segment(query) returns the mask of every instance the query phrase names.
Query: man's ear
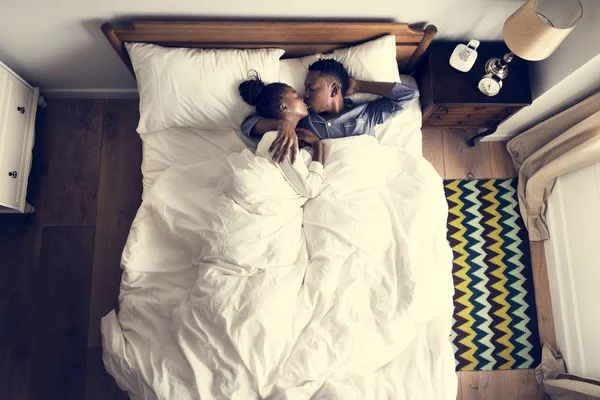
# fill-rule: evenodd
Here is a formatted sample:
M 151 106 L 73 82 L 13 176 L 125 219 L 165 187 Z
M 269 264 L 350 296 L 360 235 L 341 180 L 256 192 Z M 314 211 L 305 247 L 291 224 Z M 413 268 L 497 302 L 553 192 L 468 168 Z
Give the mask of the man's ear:
M 331 86 L 331 97 L 336 97 L 340 92 L 341 94 L 341 88 L 338 82 L 333 82 Z
M 279 106 L 279 108 L 280 112 L 285 113 L 290 112 L 290 110 L 288 106 L 284 103 L 281 103 Z

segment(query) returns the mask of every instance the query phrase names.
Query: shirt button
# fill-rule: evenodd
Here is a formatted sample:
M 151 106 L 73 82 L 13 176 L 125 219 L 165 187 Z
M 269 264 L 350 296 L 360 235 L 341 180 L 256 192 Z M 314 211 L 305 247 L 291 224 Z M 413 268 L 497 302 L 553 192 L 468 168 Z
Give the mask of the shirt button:
M 330 126 L 331 126 L 331 122 L 328 122 L 327 125 Z

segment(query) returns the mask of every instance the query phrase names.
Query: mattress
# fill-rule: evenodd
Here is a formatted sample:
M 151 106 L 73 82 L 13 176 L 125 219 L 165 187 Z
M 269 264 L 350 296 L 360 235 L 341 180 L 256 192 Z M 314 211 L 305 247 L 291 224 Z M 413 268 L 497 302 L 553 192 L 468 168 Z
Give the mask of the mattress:
M 239 152 L 246 148 L 252 148 L 253 143 L 242 137 L 238 130 L 222 130 L 214 131 L 189 128 L 170 128 L 160 131 L 141 134 L 143 154 L 142 166 L 143 180 L 143 196 L 145 196 L 159 176 L 169 167 L 192 165 L 212 158 L 225 157 L 232 153 Z M 376 136 L 380 143 L 395 148 L 408 150 L 415 154 L 422 155 L 421 111 L 419 102 L 413 102 L 407 109 L 389 121 L 377 127 L 375 131 Z M 416 86 L 416 81 L 410 76 L 401 74 L 401 81 Z

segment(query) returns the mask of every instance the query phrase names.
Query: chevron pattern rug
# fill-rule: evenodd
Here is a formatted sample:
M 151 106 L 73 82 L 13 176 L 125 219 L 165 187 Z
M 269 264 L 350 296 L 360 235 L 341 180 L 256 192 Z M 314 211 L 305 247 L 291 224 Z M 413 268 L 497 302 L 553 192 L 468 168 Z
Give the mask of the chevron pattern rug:
M 489 179 L 485 180 L 448 180 L 444 182 L 446 197 L 449 205 L 448 238 L 454 254 L 453 275 L 455 288 L 454 301 L 455 306 L 452 339 L 455 350 L 456 369 L 461 371 L 523 369 L 535 367 L 540 362 L 541 348 L 539 340 L 530 258 L 529 243 L 523 221 L 519 213 L 516 189 L 517 179 Z

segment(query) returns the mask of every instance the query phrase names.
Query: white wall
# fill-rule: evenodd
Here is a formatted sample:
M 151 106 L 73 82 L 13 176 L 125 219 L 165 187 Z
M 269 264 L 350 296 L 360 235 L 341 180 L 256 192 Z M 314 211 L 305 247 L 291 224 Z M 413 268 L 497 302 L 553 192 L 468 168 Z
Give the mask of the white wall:
M 135 83 L 100 31 L 101 24 L 106 21 L 169 17 L 216 17 L 300 19 L 313 20 L 319 19 L 380 20 L 413 23 L 432 23 L 439 27 L 440 37 L 455 38 L 501 39 L 504 20 L 523 3 L 519 0 L 331 0 L 305 0 L 296 2 L 265 0 L 104 0 L 100 1 L 82 0 L 40 0 L 18 1 L 2 0 L 0 15 L 0 59 L 29 81 L 46 89 L 135 88 Z
M 552 304 L 558 347 L 564 357 L 569 372 L 600 380 L 600 318 L 598 312 L 600 301 L 600 292 L 597 287 L 600 282 L 600 269 L 597 264 L 600 257 L 600 232 L 598 228 L 600 221 L 600 162 L 558 178 L 548 201 L 546 216 L 551 239 L 545 242 L 545 248 Z
M 569 75 L 533 101 L 532 105 L 520 111 L 499 126 L 496 133 L 487 137 L 486 140 L 505 140 L 519 134 L 524 132 L 538 123 L 568 108 L 595 93 L 600 91 L 600 54 L 599 54 Z
M 549 58 L 539 62 L 530 62 L 531 82 L 532 93 L 534 99 L 551 88 L 594 57 L 600 53 L 600 1 L 596 0 L 581 0 L 584 11 L 582 19 L 571 33 Z
M 596 91 L 600 90 L 600 0 L 581 0 L 584 10 L 584 15 L 582 19 L 572 32 L 550 57 L 543 61 L 530 63 L 530 75 L 532 91 L 534 100 L 531 106 L 525 108 L 500 125 L 496 133 L 484 140 L 505 140 L 523 132 L 552 115 L 570 107 Z

